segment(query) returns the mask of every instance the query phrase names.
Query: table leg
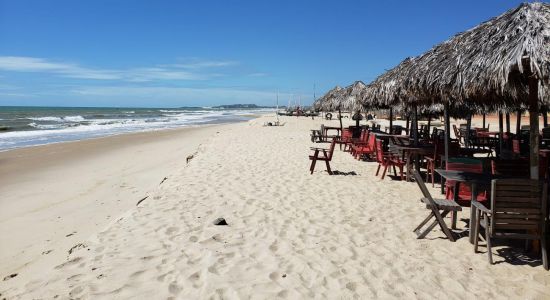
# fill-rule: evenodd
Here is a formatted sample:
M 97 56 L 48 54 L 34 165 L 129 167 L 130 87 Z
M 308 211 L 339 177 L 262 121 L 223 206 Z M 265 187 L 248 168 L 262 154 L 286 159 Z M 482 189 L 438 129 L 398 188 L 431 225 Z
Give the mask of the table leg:
M 474 242 L 475 237 L 474 232 L 474 227 L 476 222 L 477 216 L 477 209 L 475 209 L 471 204 L 470 211 L 469 234 L 469 240 L 472 245 Z M 477 197 L 477 184 L 473 181 L 471 184 L 471 202 L 476 201 Z
M 459 187 L 461 183 L 462 182 L 455 182 L 455 185 L 453 190 L 454 196 L 453 194 L 453 199 L 456 203 L 458 201 L 459 197 Z M 451 227 L 452 229 L 456 229 L 457 227 L 457 213 L 455 210 L 451 215 Z
M 407 151 L 406 166 L 406 181 L 409 182 L 411 181 L 410 170 L 410 165 L 411 167 L 410 160 L 410 151 Z

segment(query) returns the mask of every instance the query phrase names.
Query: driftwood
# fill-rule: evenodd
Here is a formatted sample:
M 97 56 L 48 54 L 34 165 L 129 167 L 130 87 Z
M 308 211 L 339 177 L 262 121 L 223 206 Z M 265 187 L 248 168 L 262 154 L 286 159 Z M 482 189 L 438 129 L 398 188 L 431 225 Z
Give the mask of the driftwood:
M 139 206 L 140 202 L 141 203 L 149 197 L 150 196 L 145 196 L 145 197 L 139 200 L 136 204 L 136 206 Z

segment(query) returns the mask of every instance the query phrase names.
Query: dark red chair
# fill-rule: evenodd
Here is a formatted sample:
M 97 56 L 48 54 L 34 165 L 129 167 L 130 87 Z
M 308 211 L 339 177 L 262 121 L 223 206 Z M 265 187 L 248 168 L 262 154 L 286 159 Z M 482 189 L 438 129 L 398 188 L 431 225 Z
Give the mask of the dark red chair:
M 403 173 L 403 169 L 405 164 L 406 163 L 397 156 L 393 154 L 388 152 L 384 152 L 381 140 L 375 140 L 376 148 L 376 159 L 379 165 L 376 172 L 376 176 L 378 176 L 381 167 L 385 167 L 384 168 L 381 179 L 384 179 L 388 167 L 392 167 L 397 177 L 396 168 L 397 166 L 400 170 L 400 177 L 402 181 L 404 178 Z
M 332 141 L 329 149 L 311 147 L 311 150 L 315 151 L 314 152 L 314 154 L 309 156 L 309 158 L 312 162 L 311 163 L 310 170 L 311 174 L 313 174 L 317 160 L 324 161 L 325 161 L 326 165 L 327 172 L 331 175 L 333 174 L 330 167 L 330 162 L 332 159 L 336 142 L 337 142 L 337 138 L 334 138 Z M 321 152 L 323 153 L 321 157 Z
M 351 147 L 351 153 L 354 157 L 355 159 L 359 159 L 364 155 L 370 156 L 374 154 L 376 150 L 376 138 L 375 134 L 367 132 L 366 137 L 365 143 L 360 143 L 352 144 Z

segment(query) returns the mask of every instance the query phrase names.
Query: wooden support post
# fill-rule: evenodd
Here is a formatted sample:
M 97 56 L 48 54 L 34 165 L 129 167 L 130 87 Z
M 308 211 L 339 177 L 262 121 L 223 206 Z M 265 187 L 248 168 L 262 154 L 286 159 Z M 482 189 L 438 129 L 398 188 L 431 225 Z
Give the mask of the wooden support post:
M 410 136 L 410 115 L 407 111 L 406 122 L 406 134 Z
M 538 95 L 538 80 L 533 74 L 529 78 L 529 103 L 530 125 L 530 167 L 531 179 L 539 179 L 539 118 Z
M 486 128 L 486 115 L 484 112 L 482 115 L 482 127 L 485 128 Z
M 445 136 L 444 134 L 445 152 L 445 160 L 447 163 L 449 156 L 450 134 L 450 122 L 449 111 L 449 107 L 448 103 L 444 103 L 444 130 Z
M 428 116 L 427 131 L 428 137 L 430 137 L 430 133 L 431 121 L 431 115 L 429 112 Z
M 517 110 L 516 123 L 516 135 L 519 135 L 521 131 L 521 110 L 519 109 Z
M 393 126 L 393 109 L 394 108 L 390 107 L 389 112 L 389 126 L 390 128 L 389 133 L 392 134 L 393 134 L 392 130 Z
M 450 125 L 449 108 L 449 104 L 445 102 L 444 107 L 444 149 L 445 165 L 441 167 L 445 168 L 446 170 L 446 163 L 448 162 L 449 158 L 450 135 Z M 445 183 L 443 177 L 441 180 L 441 192 L 443 195 L 444 191 L 444 185 Z
M 542 111 L 543 123 L 544 128 L 548 127 L 548 119 L 547 110 L 545 107 Z
M 465 147 L 468 148 L 470 147 L 470 141 L 471 123 L 472 117 L 471 113 L 470 113 L 467 118 L 467 122 L 465 138 Z
M 338 111 L 338 115 L 340 126 L 340 133 L 344 132 L 343 131 L 343 127 L 342 118 L 341 109 L 339 106 Z
M 418 144 L 418 121 L 417 106 L 418 105 L 414 104 L 413 109 L 413 122 L 412 126 L 413 134 L 413 138 L 414 146 L 417 146 Z
M 419 142 L 418 131 L 418 113 L 417 106 L 418 105 L 414 104 L 414 108 L 413 115 L 414 121 L 413 136 L 414 146 L 418 146 Z M 414 160 L 415 165 L 415 169 L 418 171 L 420 171 L 420 164 L 418 155 L 415 155 Z
M 539 120 L 538 77 L 531 71 L 530 57 L 524 57 L 522 60 L 524 71 L 528 79 L 529 93 L 528 99 L 529 107 L 530 133 L 529 146 L 530 168 L 531 179 L 539 179 Z
M 502 155 L 503 147 L 503 115 L 501 111 L 500 110 L 498 114 L 499 120 L 499 155 Z
M 510 113 L 508 112 L 507 111 L 505 115 L 506 125 L 506 132 L 509 133 L 510 133 Z

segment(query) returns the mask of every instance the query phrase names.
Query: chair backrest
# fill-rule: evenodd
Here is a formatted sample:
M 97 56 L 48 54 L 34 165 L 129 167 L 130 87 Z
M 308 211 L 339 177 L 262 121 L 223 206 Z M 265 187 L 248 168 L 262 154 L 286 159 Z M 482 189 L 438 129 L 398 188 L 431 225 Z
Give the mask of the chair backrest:
M 540 181 L 531 179 L 516 179 L 496 179 L 492 181 L 491 205 L 491 209 L 493 220 L 490 225 L 492 233 L 496 230 L 541 230 L 543 225 L 546 212 L 547 183 L 541 183 Z
M 452 159 L 450 158 L 446 165 L 446 169 L 448 170 L 461 171 L 481 174 L 482 172 L 483 174 L 483 165 L 481 161 L 469 159 Z
M 521 140 L 516 139 L 512 140 L 512 146 L 513 146 L 512 148 L 514 153 L 520 155 L 521 153 L 520 141 Z
M 352 130 L 348 128 L 346 128 L 342 130 L 342 134 L 341 135 L 342 141 L 347 141 L 351 139 L 352 137 Z
M 370 132 L 369 130 L 364 129 L 363 131 L 362 129 L 360 140 L 361 143 L 367 143 L 369 138 Z
M 328 156 L 328 157 L 329 162 L 332 158 L 334 152 L 335 146 L 337 139 L 338 138 L 333 138 L 333 139 L 330 146 Z
M 399 125 L 393 125 L 390 131 L 390 134 L 397 135 L 401 135 L 403 130 L 403 127 Z
M 380 163 L 384 161 L 384 154 L 382 142 L 382 141 L 377 139 L 375 140 L 376 150 L 376 161 Z
M 518 178 L 529 178 L 530 174 L 529 165 L 529 161 L 522 159 L 504 160 L 498 159 L 491 161 L 491 170 L 493 175 L 506 176 Z
M 461 136 L 461 134 L 456 125 L 456 124 L 451 125 L 453 126 L 454 133 L 456 138 L 460 138 Z
M 370 133 L 369 131 L 368 141 L 367 146 L 368 144 L 368 149 L 373 152 L 377 151 L 376 150 L 376 135 L 374 133 Z
M 420 189 L 424 197 L 429 199 L 431 201 L 429 202 L 433 202 L 433 199 L 422 178 L 422 177 L 419 172 L 415 169 L 414 168 L 413 175 L 414 177 L 416 182 Z M 434 203 L 429 203 L 433 205 Z

